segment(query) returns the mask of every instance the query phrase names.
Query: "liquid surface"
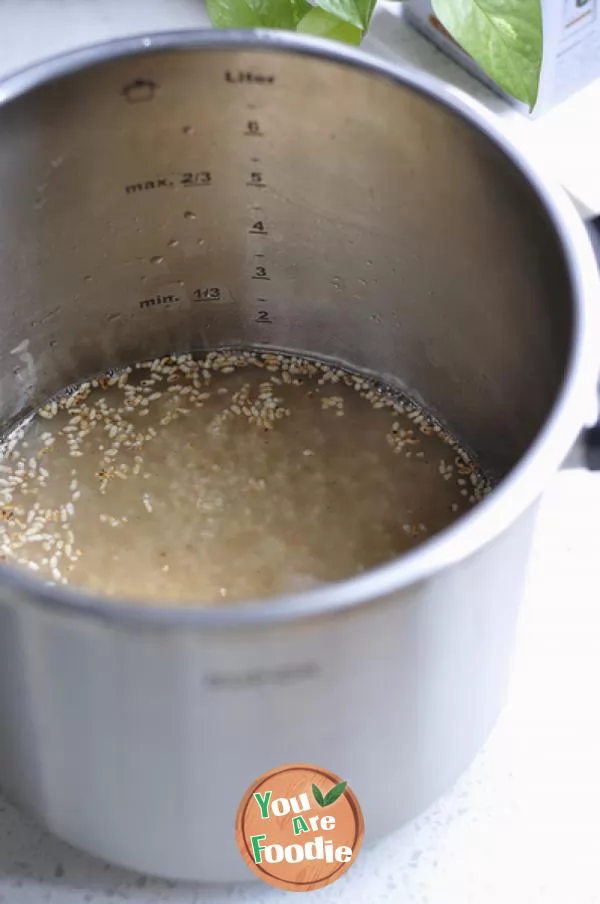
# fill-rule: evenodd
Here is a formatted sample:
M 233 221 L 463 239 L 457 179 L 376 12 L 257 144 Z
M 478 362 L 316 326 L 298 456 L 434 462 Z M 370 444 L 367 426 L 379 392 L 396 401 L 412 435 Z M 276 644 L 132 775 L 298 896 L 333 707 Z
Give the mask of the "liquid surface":
M 272 354 L 222 352 L 197 361 L 185 356 L 148 362 L 82 385 L 50 402 L 6 439 L 0 469 L 0 557 L 34 570 L 42 579 L 58 584 L 71 584 L 94 592 L 153 604 L 204 605 L 276 595 L 347 578 L 402 554 L 454 521 L 490 489 L 486 479 L 457 443 L 412 403 L 362 377 L 318 362 Z

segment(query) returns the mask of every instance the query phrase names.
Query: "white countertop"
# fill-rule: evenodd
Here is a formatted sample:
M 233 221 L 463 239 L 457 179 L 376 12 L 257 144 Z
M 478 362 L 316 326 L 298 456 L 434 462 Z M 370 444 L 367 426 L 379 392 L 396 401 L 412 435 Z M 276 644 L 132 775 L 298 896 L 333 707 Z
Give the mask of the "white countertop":
M 600 589 L 600 476 L 575 471 L 558 474 L 549 487 L 543 502 L 520 629 L 511 696 L 504 714 L 488 745 L 462 779 L 428 813 L 373 848 L 363 852 L 346 877 L 332 887 L 316 893 L 323 904 L 357 900 L 377 904 L 597 904 L 600 855 Z M 150 904 L 279 904 L 290 897 L 261 886 L 219 889 L 150 880 L 101 863 L 75 851 L 41 831 L 0 799 L 0 904 L 106 904 L 121 900 Z M 521 145 L 589 210 L 600 213 L 600 153 L 600 133 L 594 138 L 591 111 L 600 109 L 600 83 L 595 84 L 535 123 L 523 118 L 385 10 L 378 17 L 367 49 L 429 69 L 470 92 L 499 114 Z M 0 0 L 0 75 L 62 50 L 119 35 L 205 25 L 205 12 L 197 0 Z

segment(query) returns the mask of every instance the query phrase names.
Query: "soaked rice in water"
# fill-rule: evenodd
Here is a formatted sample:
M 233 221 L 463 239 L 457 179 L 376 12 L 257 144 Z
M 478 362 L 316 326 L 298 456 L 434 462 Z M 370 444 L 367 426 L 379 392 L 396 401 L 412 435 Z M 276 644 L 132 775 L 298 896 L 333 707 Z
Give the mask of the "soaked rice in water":
M 0 557 L 33 570 L 43 580 L 149 604 L 208 605 L 276 595 L 350 577 L 396 557 L 444 528 L 482 498 L 491 488 L 484 474 L 453 438 L 411 401 L 354 373 L 307 359 L 274 354 L 221 352 L 197 360 L 187 356 L 145 362 L 69 390 L 49 402 L 5 439 L 0 467 Z

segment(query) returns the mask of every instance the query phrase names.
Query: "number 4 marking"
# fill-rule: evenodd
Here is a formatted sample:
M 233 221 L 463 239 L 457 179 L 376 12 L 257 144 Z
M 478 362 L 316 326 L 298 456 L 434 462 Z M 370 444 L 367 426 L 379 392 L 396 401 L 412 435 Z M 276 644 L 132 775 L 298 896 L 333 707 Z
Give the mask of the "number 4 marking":
M 263 221 L 256 221 L 252 226 L 249 231 L 250 234 L 265 235 L 269 235 L 266 229 Z

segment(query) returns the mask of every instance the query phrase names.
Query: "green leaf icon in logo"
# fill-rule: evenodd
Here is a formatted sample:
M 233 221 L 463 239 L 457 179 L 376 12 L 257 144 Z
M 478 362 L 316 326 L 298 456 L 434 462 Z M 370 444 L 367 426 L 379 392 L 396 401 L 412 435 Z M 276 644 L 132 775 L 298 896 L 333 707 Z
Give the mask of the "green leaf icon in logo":
M 322 807 L 324 806 L 324 798 L 319 788 L 313 783 L 312 790 L 313 796 L 316 802 Z
M 331 788 L 324 797 L 319 788 L 314 783 L 312 786 L 313 797 L 318 804 L 322 807 L 326 807 L 332 804 L 340 798 L 344 791 L 347 785 L 347 781 L 343 781 Z
M 325 796 L 323 806 L 328 806 L 334 803 L 343 793 L 346 787 L 347 783 L 346 781 L 343 781 L 333 787 L 329 791 Z

